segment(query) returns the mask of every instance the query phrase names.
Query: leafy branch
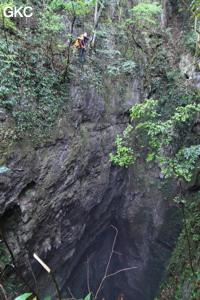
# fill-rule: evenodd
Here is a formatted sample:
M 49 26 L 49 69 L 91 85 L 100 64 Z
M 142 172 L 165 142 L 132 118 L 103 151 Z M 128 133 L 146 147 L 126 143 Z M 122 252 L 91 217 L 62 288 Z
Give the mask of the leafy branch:
M 148 99 L 143 103 L 137 104 L 130 110 L 131 114 L 130 116 L 132 123 L 137 119 L 140 121 L 138 125 L 129 125 L 121 137 L 117 136 L 116 140 L 117 150 L 117 155 L 110 154 L 110 160 L 122 166 L 127 166 L 135 162 L 137 155 L 132 148 L 123 145 L 131 141 L 130 133 L 135 136 L 144 135 L 148 138 L 147 144 L 143 144 L 142 147 L 147 150 L 148 154 L 146 158 L 147 163 L 148 162 L 155 160 L 159 165 L 165 178 L 173 177 L 179 179 L 183 179 L 190 182 L 192 175 L 192 171 L 195 167 L 195 164 L 200 153 L 200 149 L 199 145 L 191 145 L 188 147 L 179 145 L 178 140 L 180 134 L 179 129 L 180 125 L 187 124 L 191 122 L 200 110 L 200 104 L 195 103 L 187 105 L 184 107 L 177 107 L 174 114 L 167 120 L 163 121 L 159 112 L 158 100 Z M 129 155 L 132 154 L 132 159 Z
M 130 117 L 135 126 L 129 125 L 123 133 L 122 137 L 117 136 L 116 140 L 117 150 L 116 155 L 110 154 L 110 161 L 117 163 L 122 166 L 127 166 L 136 161 L 137 153 L 131 148 L 124 147 L 124 143 L 131 140 L 133 136 L 140 138 L 145 136 L 145 142 L 141 142 L 141 146 L 146 156 L 146 161 L 149 162 L 153 161 L 159 165 L 165 178 L 175 178 L 178 182 L 180 190 L 180 195 L 174 200 L 178 201 L 181 206 L 183 216 L 184 224 L 188 247 L 190 265 L 193 274 L 195 275 L 192 261 L 192 257 L 189 233 L 187 226 L 187 222 L 184 207 L 185 200 L 184 200 L 183 195 L 182 180 L 190 181 L 192 176 L 192 172 L 196 166 L 197 159 L 200 155 L 200 148 L 198 144 L 186 146 L 181 144 L 179 138 L 181 133 L 180 131 L 183 126 L 190 126 L 200 111 L 200 104 L 193 103 L 185 106 L 178 106 L 167 120 L 163 120 L 162 116 L 159 111 L 158 100 L 146 99 L 145 103 L 136 104 L 130 111 Z M 126 153 L 132 154 L 132 157 Z M 136 124 L 136 120 L 138 120 L 138 124 Z

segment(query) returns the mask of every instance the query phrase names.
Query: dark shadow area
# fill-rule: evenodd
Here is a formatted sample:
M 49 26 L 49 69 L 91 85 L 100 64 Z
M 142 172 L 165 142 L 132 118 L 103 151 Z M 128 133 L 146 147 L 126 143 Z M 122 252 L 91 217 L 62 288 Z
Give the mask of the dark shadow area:
M 19 200 L 25 196 L 29 194 L 33 191 L 34 191 L 36 184 L 34 181 L 32 181 L 26 185 L 22 190 L 18 197 L 19 199 Z
M 189 186 L 188 192 L 191 193 L 195 193 L 199 191 L 200 189 L 200 173 L 198 173 L 196 177 L 196 179 L 194 183 L 190 188 Z
M 93 244 L 89 247 L 75 267 L 65 287 L 62 292 L 62 296 L 70 298 L 72 296 L 67 290 L 69 289 L 76 299 L 86 297 L 90 291 L 95 295 L 105 274 L 111 252 L 116 231 L 112 226 L 108 226 L 108 228 L 96 238 Z M 134 287 L 131 287 L 128 278 L 130 272 L 132 276 L 137 276 L 137 269 L 133 269 L 131 270 L 123 271 L 111 276 L 107 277 L 104 281 L 101 289 L 97 295 L 98 299 L 110 299 L 117 300 L 122 293 L 125 300 L 147 300 L 147 297 Z M 126 255 L 124 252 L 124 240 L 122 235 L 119 230 L 114 248 L 115 253 L 113 253 L 107 273 L 109 275 L 117 272 L 122 269 L 133 267 L 126 262 Z M 110 224 L 118 228 L 117 220 L 113 219 Z

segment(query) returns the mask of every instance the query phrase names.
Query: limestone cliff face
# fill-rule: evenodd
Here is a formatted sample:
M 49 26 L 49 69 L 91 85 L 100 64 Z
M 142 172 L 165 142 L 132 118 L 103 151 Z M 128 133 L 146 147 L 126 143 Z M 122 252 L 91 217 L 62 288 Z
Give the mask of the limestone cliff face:
M 124 293 L 127 299 L 152 299 L 159 282 L 159 277 L 164 269 L 165 260 L 170 254 L 177 234 L 173 228 L 171 236 L 162 235 L 162 224 L 166 227 L 171 225 L 164 222 L 164 216 L 170 208 L 163 198 L 162 192 L 156 189 L 159 179 L 159 170 L 155 168 L 147 169 L 143 164 L 138 168 L 129 170 L 121 167 L 112 165 L 109 161 L 109 153 L 114 151 L 114 142 L 116 135 L 122 131 L 128 122 L 127 110 L 140 100 L 140 85 L 139 80 L 130 81 L 129 88 L 130 99 L 126 102 L 120 103 L 120 98 L 116 92 L 112 92 L 106 108 L 103 98 L 91 90 L 85 98 L 76 92 L 79 87 L 73 87 L 72 92 L 75 111 L 73 117 L 73 124 L 68 124 L 65 118 L 59 121 L 54 140 L 38 148 L 28 144 L 24 141 L 16 145 L 7 161 L 7 165 L 11 170 L 1 175 L 1 222 L 5 232 L 5 236 L 16 258 L 18 265 L 27 279 L 33 284 L 28 261 L 29 259 L 38 282 L 41 296 L 55 294 L 53 283 L 49 281 L 48 276 L 31 256 L 36 252 L 52 269 L 64 297 L 68 295 L 68 285 L 77 298 L 87 294 L 86 269 L 84 262 L 93 253 L 90 263 L 91 288 L 95 291 L 103 274 L 111 247 L 114 234 L 109 225 L 117 226 L 119 233 L 115 250 L 123 254 L 114 256 L 110 269 L 111 273 L 127 267 L 134 266 L 138 268 L 121 274 L 107 280 L 102 295 L 107 294 L 117 298 L 120 293 Z M 152 275 L 152 269 L 157 273 Z
M 33 258 L 33 252 L 43 259 L 52 270 L 56 278 L 63 297 L 69 297 L 68 286 L 76 298 L 84 297 L 88 293 L 87 286 L 87 271 L 85 262 L 90 255 L 90 286 L 93 291 L 97 290 L 100 281 L 104 273 L 114 236 L 113 228 L 108 226 L 113 225 L 119 230 L 115 250 L 123 255 L 114 254 L 109 273 L 113 273 L 120 269 L 133 266 L 138 268 L 108 278 L 99 297 L 116 299 L 122 292 L 127 300 L 152 300 L 155 295 L 159 282 L 180 230 L 180 223 L 171 200 L 177 188 L 171 183 L 162 183 L 160 170 L 154 165 L 146 166 L 142 159 L 138 159 L 137 165 L 128 169 L 113 165 L 109 161 L 109 153 L 116 151 L 114 142 L 117 134 L 121 133 L 129 121 L 128 111 L 134 104 L 139 102 L 146 92 L 143 86 L 143 75 L 138 72 L 137 76 L 123 75 L 114 80 L 104 79 L 104 94 L 86 84 L 80 84 L 80 77 L 71 81 L 71 98 L 70 102 L 71 120 L 64 116 L 58 120 L 57 125 L 52 134 L 52 140 L 41 144 L 28 143 L 24 140 L 15 144 L 7 158 L 6 165 L 11 170 L 0 175 L 0 215 L 5 237 L 9 244 L 16 259 L 16 263 L 30 284 L 34 287 L 34 281 L 30 270 L 29 261 L 37 280 L 41 297 L 55 294 L 54 287 L 47 274 Z M 121 96 L 118 89 L 126 82 L 126 93 Z M 15 272 L 9 266 L 6 273 L 10 275 Z M 81 76 L 75 66 L 74 72 Z M 163 15 L 163 27 L 166 22 Z M 87 66 L 84 66 L 84 72 L 87 72 Z M 167 4 L 164 0 L 165 10 Z
M 72 87 L 72 94 L 75 110 L 73 124 L 67 124 L 66 119 L 60 120 L 53 141 L 43 147 L 36 148 L 25 142 L 16 145 L 7 161 L 7 165 L 11 170 L 1 175 L 1 222 L 5 231 L 5 235 L 16 257 L 19 264 L 25 273 L 29 273 L 25 257 L 29 258 L 39 281 L 44 283 L 47 277 L 31 256 L 35 252 L 51 266 L 58 279 L 59 285 L 62 288 L 71 272 L 84 253 L 100 233 L 107 229 L 116 215 L 126 189 L 128 172 L 122 168 L 111 165 L 109 161 L 109 153 L 114 150 L 114 141 L 117 133 L 123 130 L 128 121 L 127 114 L 123 114 L 135 103 L 138 102 L 139 94 L 132 91 L 132 98 L 128 103 L 124 103 L 120 106 L 120 98 L 117 94 L 113 95 L 107 108 L 113 113 L 107 113 L 103 98 L 96 95 L 94 91 L 89 91 L 88 95 L 84 97 L 77 93 L 78 87 Z M 43 287 L 47 295 L 52 293 L 51 288 L 46 287 L 45 282 Z M 139 86 L 138 80 L 134 85 Z

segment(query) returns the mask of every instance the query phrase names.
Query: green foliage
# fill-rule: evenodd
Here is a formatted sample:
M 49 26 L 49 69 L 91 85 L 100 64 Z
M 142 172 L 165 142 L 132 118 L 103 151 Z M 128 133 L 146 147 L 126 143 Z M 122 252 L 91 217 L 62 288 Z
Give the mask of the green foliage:
M 134 126 L 129 125 L 123 134 L 124 138 L 130 139 L 130 135 L 131 131 L 135 136 L 144 136 L 148 137 L 146 143 L 141 145 L 143 149 L 149 150 L 146 158 L 147 162 L 154 161 L 158 162 L 159 165 L 165 178 L 173 177 L 190 181 L 195 164 L 197 159 L 200 154 L 200 150 L 199 145 L 181 146 L 178 143 L 179 129 L 181 125 L 186 123 L 193 118 L 200 110 L 200 104 L 189 104 L 184 107 L 177 107 L 169 119 L 163 120 L 159 110 L 158 101 L 147 99 L 144 103 L 135 105 L 130 111 L 131 113 L 131 119 L 132 123 L 136 118 L 140 121 L 138 125 Z M 123 146 L 128 142 L 118 136 L 116 140 L 117 150 L 117 155 L 110 155 L 112 161 L 122 166 L 128 166 L 128 164 L 133 163 L 137 156 L 132 149 Z M 132 161 L 129 155 L 127 158 L 127 153 L 133 153 Z
M 75 1 L 65 1 L 66 5 L 65 3 L 65 9 L 68 11 L 73 11 L 71 10 L 75 11 L 76 15 L 79 15 L 84 13 L 88 13 L 92 4 L 93 6 L 96 1 L 95 0 L 85 1 L 77 0 Z
M 4 247 L 0 247 L 0 278 L 2 278 L 4 270 L 5 265 L 9 265 L 10 263 L 9 258 L 6 251 Z
M 78 299 L 81 300 L 90 300 L 91 294 L 90 292 L 84 299 Z
M 27 293 L 23 294 L 19 296 L 16 298 L 14 299 L 17 300 L 25 300 L 29 298 L 32 294 L 33 293 Z M 49 296 L 47 298 L 46 296 L 44 300 L 50 300 L 53 298 Z M 34 300 L 37 298 L 32 299 Z
M 55 37 L 59 34 L 63 32 L 64 33 L 65 26 L 63 22 L 61 22 L 61 16 L 67 14 L 69 18 L 70 16 L 73 17 L 86 14 L 90 11 L 91 6 L 93 6 L 95 1 L 94 0 L 90 1 L 83 1 L 79 0 L 71 1 L 61 0 L 57 0 L 55 1 L 47 1 L 47 2 L 44 9 L 41 13 L 40 11 L 39 26 L 41 31 L 44 31 L 44 37 L 52 38 L 52 34 L 54 38 Z
M 29 298 L 32 294 L 33 293 L 27 293 L 23 294 L 19 296 L 16 298 L 14 299 L 17 300 L 25 300 Z M 90 300 L 91 294 L 90 292 L 84 299 L 79 299 L 82 300 Z M 49 296 L 47 298 L 46 296 L 44 300 L 50 300 L 53 298 Z M 37 298 L 32 299 L 34 300 Z
M 105 59 L 112 58 L 116 58 L 120 56 L 118 55 L 122 55 L 121 54 L 118 50 L 108 49 L 98 49 L 97 48 L 96 53 Z
M 188 33 L 184 35 L 184 43 L 189 51 L 192 55 L 195 55 L 195 52 L 196 48 L 195 50 L 196 46 L 195 48 L 196 37 L 196 33 L 193 31 L 192 31 L 188 32 Z
M 194 14 L 195 14 L 195 16 L 199 17 L 200 15 L 199 9 L 200 7 L 200 1 L 198 0 L 193 0 L 189 5 L 188 7 L 190 11 Z M 183 3 L 185 2 L 184 0 Z
M 184 229 L 182 233 L 179 238 L 177 245 L 170 261 L 164 281 L 161 287 L 161 295 L 158 299 L 162 300 L 173 299 L 181 300 L 182 299 L 192 299 L 196 300 L 200 298 L 199 281 L 199 257 L 200 235 L 200 219 L 199 210 L 200 206 L 199 195 L 195 195 L 193 198 L 186 202 L 185 207 L 185 212 L 187 219 L 187 227 L 189 234 L 190 246 L 190 250 L 192 255 L 193 263 L 194 275 L 191 269 L 189 261 L 188 249 L 186 234 Z
M 107 67 L 106 73 L 111 76 L 116 76 L 120 74 L 120 71 L 119 66 L 115 66 L 109 65 Z
M 56 118 L 67 111 L 68 107 L 67 101 L 68 89 L 68 84 L 59 84 L 60 79 L 59 74 L 56 70 L 52 69 L 50 60 L 39 46 L 34 50 L 31 49 L 35 41 L 28 42 L 26 39 L 26 48 L 22 41 L 17 41 L 10 37 L 8 46 L 5 40 L 0 40 L 0 63 L 1 69 L 0 73 L 1 85 L 0 95 L 1 93 L 0 105 L 6 109 L 12 124 L 10 128 L 2 129 L 3 140 L 8 139 L 17 139 L 25 137 L 23 136 L 40 137 L 48 133 L 52 125 L 56 123 Z
M 196 37 L 196 47 L 194 55 L 199 54 L 199 36 L 200 38 L 198 19 L 200 16 L 200 1 L 198 0 L 193 0 L 189 5 L 186 0 L 182 0 L 182 2 L 187 9 L 190 13 L 192 18 L 194 18 L 194 30 Z M 182 8 L 178 11 L 182 11 L 183 10 Z
M 79 0 L 71 1 L 61 0 L 58 0 L 54 1 L 50 1 L 49 3 L 49 7 L 55 11 L 64 11 L 69 14 L 74 14 L 78 16 L 79 15 L 84 14 L 89 12 L 91 5 L 93 6 L 96 1 L 94 0 L 85 1 Z
M 131 129 L 131 126 L 129 126 L 124 132 L 122 137 L 118 135 L 117 136 L 116 141 L 117 149 L 117 153 L 116 155 L 110 154 L 110 161 L 111 161 L 120 165 L 120 166 L 124 166 L 127 167 L 131 164 L 135 162 L 135 159 L 133 155 L 133 150 L 125 144 L 127 144 L 126 138 L 130 137 L 129 136 L 129 133 Z
M 150 23 L 150 24 L 155 26 L 157 24 L 153 16 L 161 12 L 162 8 L 162 6 L 157 2 L 155 2 L 151 3 L 151 2 L 147 0 L 144 0 L 141 2 L 136 6 L 129 11 L 134 13 L 134 20 L 129 20 L 129 24 L 130 23 L 138 22 L 138 24 L 145 23 Z
M 90 300 L 91 294 L 90 292 L 84 299 L 85 300 Z
M 136 66 L 136 63 L 133 61 L 127 61 L 123 62 L 121 66 L 122 66 L 122 71 L 125 73 L 132 73 Z
M 17 300 L 25 300 L 29 298 L 32 294 L 33 293 L 26 293 L 22 295 L 21 295 L 14 299 Z
M 3 12 L 5 7 L 10 6 L 8 7 L 12 7 L 14 6 L 13 2 L 7 2 L 5 3 L 0 3 L 0 23 L 1 27 L 10 28 L 16 29 L 15 25 L 14 24 L 10 19 L 11 18 L 8 18 L 4 17 Z
M 60 15 L 55 13 L 54 12 L 49 6 L 48 9 L 44 10 L 46 11 L 42 13 L 40 13 L 39 24 L 41 32 L 43 32 L 43 35 L 40 36 L 43 38 L 49 38 L 51 34 L 51 36 L 52 38 L 61 33 L 64 28 L 64 26 L 60 21 Z
M 2 128 L 1 138 L 5 143 L 5 140 L 15 140 L 24 138 L 26 136 L 32 140 L 36 139 L 41 140 L 44 136 L 48 137 L 52 127 L 61 115 L 66 115 L 69 109 L 68 105 L 69 93 L 70 92 L 69 83 L 62 82 L 62 73 L 65 73 L 67 52 L 66 54 L 66 48 L 62 45 L 61 36 L 68 40 L 73 38 L 71 31 L 66 30 L 66 23 L 61 19 L 67 14 L 71 23 L 77 16 L 82 17 L 94 8 L 95 1 L 82 1 L 78 0 L 74 1 L 59 0 L 53 1 L 48 0 L 41 3 L 34 1 L 34 13 L 37 19 L 38 25 L 36 32 L 33 35 L 32 28 L 27 28 L 22 32 L 18 31 L 18 38 L 8 35 L 4 38 L 4 31 L 0 32 L 0 69 L 1 67 L 0 76 L 1 83 L 0 96 L 0 104 L 6 111 L 9 115 L 10 125 Z M 18 5 L 25 6 L 24 1 L 13 2 L 11 6 Z M 11 20 L 7 17 L 4 21 Z M 0 7 L 3 10 L 3 3 Z
M 123 73 L 127 74 L 131 74 L 134 73 L 136 67 L 136 63 L 133 61 L 129 60 L 125 60 L 123 59 L 121 54 L 118 50 L 98 49 L 96 50 L 97 54 L 101 56 L 104 60 L 108 60 L 109 58 L 109 64 L 106 65 L 105 73 L 109 75 L 110 76 L 115 76 L 119 75 Z

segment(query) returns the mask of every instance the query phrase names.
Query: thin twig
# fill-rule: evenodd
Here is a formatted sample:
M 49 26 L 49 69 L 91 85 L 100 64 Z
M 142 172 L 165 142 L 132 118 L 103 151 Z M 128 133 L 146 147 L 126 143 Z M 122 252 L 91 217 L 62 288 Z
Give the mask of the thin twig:
M 115 275 L 123 271 L 126 271 L 138 268 L 136 267 L 129 267 L 131 268 L 127 268 L 121 269 L 119 270 L 114 273 L 108 275 L 105 277 L 110 277 Z
M 109 265 L 110 267 L 110 262 L 114 251 L 114 247 L 116 242 L 116 239 L 118 234 L 118 230 L 115 226 L 111 225 L 111 227 L 113 227 L 116 231 L 116 232 L 113 242 L 111 251 L 108 262 L 105 273 L 104 277 L 105 276 L 106 276 L 108 271 Z
M 88 293 L 91 293 L 90 286 L 90 280 L 89 282 L 90 277 L 89 270 L 89 266 L 90 258 L 91 258 L 93 254 L 92 254 L 88 257 L 87 258 L 87 262 L 86 260 L 87 266 L 87 283 Z
M 58 299 L 61 300 L 61 297 L 60 290 L 59 290 L 57 282 L 51 270 L 50 273 L 49 273 L 52 279 L 52 281 L 53 281 L 58 295 Z
M 88 261 L 87 266 L 87 283 L 88 293 L 90 293 L 90 285 L 89 278 L 90 280 L 89 275 L 89 261 L 87 257 L 87 263 Z
M 51 277 L 56 289 L 58 295 L 58 299 L 61 300 L 61 297 L 60 290 L 59 290 L 57 282 L 51 270 L 35 253 L 33 255 L 36 260 L 42 265 L 44 269 L 48 272 Z
M 4 243 L 10 254 L 12 261 L 13 267 L 14 265 L 15 270 L 18 275 L 28 288 L 29 289 L 32 294 L 33 292 L 33 294 L 37 300 L 39 300 L 39 296 L 37 294 L 32 288 L 26 280 L 17 266 L 15 260 L 13 253 L 9 245 L 6 240 L 5 235 L 4 237 L 4 232 L 2 227 L 0 227 L 0 233 L 2 237 L 2 239 Z
M 5 299 L 8 300 L 6 293 L 2 285 L 0 283 L 0 286 L 3 292 Z
M 113 251 L 113 253 L 120 255 L 122 255 L 122 254 L 116 251 Z
M 137 267 L 134 267 L 122 269 L 119 270 L 114 273 L 110 274 L 106 274 L 108 273 L 108 271 L 111 261 L 113 253 L 119 254 L 114 250 L 114 249 L 118 233 L 118 229 L 115 226 L 111 225 L 109 226 L 113 228 L 114 228 L 116 232 L 114 238 L 112 245 L 111 251 L 109 257 L 108 261 L 104 275 L 96 292 L 94 299 L 97 299 L 97 297 L 100 291 L 103 287 L 103 283 L 105 279 L 123 271 L 132 270 L 130 269 L 134 269 Z
M 72 299 L 76 300 L 76 299 L 73 295 L 69 287 L 68 286 L 68 290 L 70 294 L 72 297 Z
M 38 295 L 38 284 L 34 273 L 32 267 L 28 258 L 27 257 L 27 261 L 31 272 L 34 279 L 36 292 Z

